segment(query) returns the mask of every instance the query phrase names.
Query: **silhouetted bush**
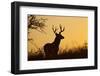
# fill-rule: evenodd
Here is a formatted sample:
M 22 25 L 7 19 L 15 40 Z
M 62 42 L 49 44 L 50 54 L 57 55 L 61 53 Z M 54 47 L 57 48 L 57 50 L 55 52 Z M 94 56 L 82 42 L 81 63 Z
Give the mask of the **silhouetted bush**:
M 39 48 L 37 51 L 38 52 L 33 52 L 32 49 L 29 53 L 28 51 L 28 60 L 42 60 L 44 56 L 44 55 L 42 51 L 44 50 Z
M 86 48 L 88 48 L 86 44 L 81 47 L 73 48 L 69 49 L 65 48 L 67 49 L 61 49 L 60 47 L 59 51 L 63 51 L 56 56 L 58 57 L 54 57 L 53 59 L 53 57 L 48 59 L 48 58 L 45 57 L 43 51 L 43 49 L 39 48 L 37 51 L 39 52 L 35 52 L 35 53 L 31 51 L 29 52 L 28 53 L 28 58 L 29 62 L 31 60 L 46 60 L 59 59 L 75 59 L 84 58 L 88 58 L 88 49 Z

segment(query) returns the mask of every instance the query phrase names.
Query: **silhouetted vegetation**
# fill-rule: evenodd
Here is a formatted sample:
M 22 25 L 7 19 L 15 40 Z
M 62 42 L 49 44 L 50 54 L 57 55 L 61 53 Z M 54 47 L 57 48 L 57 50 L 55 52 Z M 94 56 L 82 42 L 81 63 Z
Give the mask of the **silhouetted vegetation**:
M 47 19 L 43 18 L 42 17 L 38 19 L 37 16 L 33 15 L 28 15 L 28 29 L 33 29 L 37 30 L 40 29 L 38 30 L 43 31 L 44 26 L 46 26 L 46 24 L 45 23 Z
M 29 32 L 30 28 L 32 30 L 36 30 L 42 33 L 42 32 L 45 33 L 44 31 L 44 27 L 46 27 L 46 24 L 45 24 L 47 20 L 46 18 L 42 18 L 41 16 L 41 18 L 37 18 L 37 16 L 33 15 L 28 15 L 28 41 L 35 40 L 29 37 L 30 31 Z
M 34 52 L 36 53 L 32 52 L 32 49 L 29 53 L 28 51 L 28 60 L 40 60 L 44 59 L 44 55 L 42 51 L 43 50 L 39 48 L 37 51 L 39 52 Z
M 87 44 L 86 42 L 83 46 L 80 46 L 76 48 L 66 49 L 68 48 L 64 49 L 61 49 L 61 47 L 59 51 L 63 51 L 60 53 L 56 55 L 58 56 L 50 58 L 46 58 L 43 51 L 43 47 L 41 50 L 40 47 L 37 51 L 39 52 L 35 52 L 35 53 L 31 51 L 32 52 L 28 52 L 28 59 L 29 61 L 34 60 L 47 60 L 60 59 L 77 59 L 84 58 L 88 58 L 88 51 L 87 47 L 88 49 Z

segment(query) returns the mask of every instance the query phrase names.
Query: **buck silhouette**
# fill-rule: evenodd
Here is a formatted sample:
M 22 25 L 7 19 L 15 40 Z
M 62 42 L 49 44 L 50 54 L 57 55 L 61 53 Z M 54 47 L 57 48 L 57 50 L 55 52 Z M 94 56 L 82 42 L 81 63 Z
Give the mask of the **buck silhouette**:
M 55 27 L 53 25 L 52 29 L 56 37 L 55 38 L 53 42 L 52 43 L 48 43 L 44 45 L 44 48 L 45 58 L 49 59 L 47 58 L 56 58 L 57 56 L 57 54 L 59 50 L 59 46 L 61 39 L 65 39 L 64 38 L 61 34 L 65 29 L 65 26 L 63 29 L 61 25 L 59 25 L 60 29 L 60 31 L 61 32 L 57 33 L 57 28 L 53 28 Z

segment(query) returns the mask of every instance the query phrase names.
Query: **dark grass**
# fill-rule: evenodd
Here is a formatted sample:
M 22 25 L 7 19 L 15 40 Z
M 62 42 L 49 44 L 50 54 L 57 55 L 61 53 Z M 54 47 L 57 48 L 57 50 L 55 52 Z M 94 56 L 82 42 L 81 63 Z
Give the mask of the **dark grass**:
M 28 61 L 39 60 L 48 60 L 61 59 L 77 59 L 84 58 L 88 58 L 88 51 L 87 46 L 81 46 L 83 47 L 79 47 L 70 49 L 61 49 L 61 47 L 59 51 L 63 51 L 60 53 L 55 57 L 50 58 L 46 58 L 43 52 L 43 49 L 40 49 L 39 47 L 38 52 L 33 53 L 32 51 L 30 52 L 28 52 Z

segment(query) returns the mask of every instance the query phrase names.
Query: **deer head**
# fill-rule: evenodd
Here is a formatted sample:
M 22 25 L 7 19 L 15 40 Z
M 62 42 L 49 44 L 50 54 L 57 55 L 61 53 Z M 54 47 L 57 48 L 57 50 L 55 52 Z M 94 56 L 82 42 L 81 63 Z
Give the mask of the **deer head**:
M 53 27 L 55 26 L 53 25 L 52 29 L 54 33 L 58 39 L 64 39 L 64 35 L 63 37 L 61 34 L 65 29 L 65 27 L 62 28 L 61 24 L 59 25 L 60 29 L 59 33 L 57 33 L 57 31 L 58 29 Z

